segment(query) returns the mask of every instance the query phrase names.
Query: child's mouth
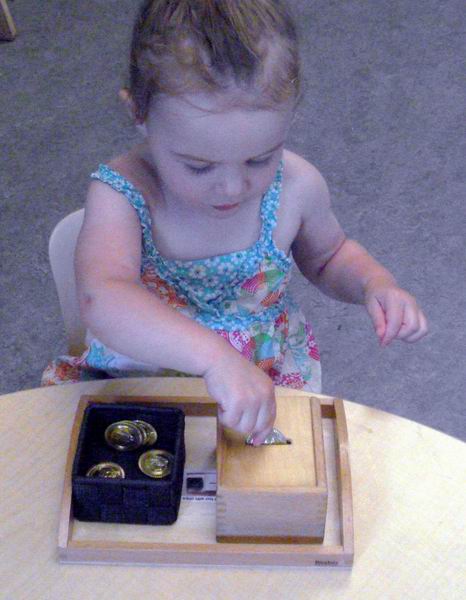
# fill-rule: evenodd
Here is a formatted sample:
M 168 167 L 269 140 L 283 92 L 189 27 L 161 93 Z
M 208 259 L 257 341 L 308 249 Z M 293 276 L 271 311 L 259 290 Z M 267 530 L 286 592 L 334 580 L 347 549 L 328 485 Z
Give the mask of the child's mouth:
M 213 206 L 214 209 L 221 211 L 226 211 L 231 210 L 239 206 L 239 203 L 234 203 L 236 204 L 229 204 Z

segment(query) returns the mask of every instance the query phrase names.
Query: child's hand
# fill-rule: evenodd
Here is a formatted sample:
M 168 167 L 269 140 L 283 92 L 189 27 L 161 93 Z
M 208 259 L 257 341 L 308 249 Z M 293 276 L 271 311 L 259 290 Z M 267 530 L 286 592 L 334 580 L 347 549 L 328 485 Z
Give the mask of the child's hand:
M 415 342 L 422 338 L 428 331 L 427 322 L 423 312 L 418 306 L 414 297 L 404 290 L 391 283 L 374 281 L 368 284 L 365 295 L 365 305 L 374 325 L 376 333 L 382 346 L 387 346 L 393 339 L 400 339 L 407 342 Z
M 224 425 L 246 435 L 252 434 L 254 445 L 260 445 L 271 431 L 276 415 L 276 408 L 273 382 L 263 371 L 245 358 L 236 350 L 228 348 L 203 375 L 210 395 L 219 404 L 219 420 Z

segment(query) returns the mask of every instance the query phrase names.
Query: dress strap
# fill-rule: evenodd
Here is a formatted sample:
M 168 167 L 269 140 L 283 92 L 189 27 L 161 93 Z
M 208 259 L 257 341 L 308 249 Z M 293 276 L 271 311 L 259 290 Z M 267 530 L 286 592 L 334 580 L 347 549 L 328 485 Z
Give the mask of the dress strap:
M 141 194 L 129 180 L 116 171 L 104 164 L 100 164 L 97 170 L 91 174 L 90 178 L 99 180 L 109 185 L 116 191 L 122 193 L 136 210 L 139 213 L 142 208 L 146 206 L 145 202 Z
M 269 244 L 273 243 L 272 237 L 273 231 L 277 223 L 277 212 L 279 205 L 282 186 L 284 162 L 281 160 L 278 167 L 274 180 L 264 195 L 261 205 L 261 218 L 262 222 L 261 241 L 264 243 Z
M 104 164 L 100 164 L 97 170 L 91 174 L 91 178 L 99 180 L 109 185 L 115 190 L 123 194 L 136 211 L 141 222 L 143 241 L 146 252 L 147 251 L 153 250 L 152 229 L 152 222 L 149 209 L 145 201 L 141 192 L 128 180 L 116 171 Z

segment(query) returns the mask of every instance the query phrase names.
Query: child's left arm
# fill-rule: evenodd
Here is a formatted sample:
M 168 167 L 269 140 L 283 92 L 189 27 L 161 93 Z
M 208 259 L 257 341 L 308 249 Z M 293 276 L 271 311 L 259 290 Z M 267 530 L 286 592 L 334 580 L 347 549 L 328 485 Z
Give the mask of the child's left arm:
M 294 258 L 303 275 L 328 295 L 346 302 L 364 304 L 372 321 L 381 345 L 385 346 L 395 339 L 401 339 L 408 342 L 414 342 L 422 338 L 427 332 L 427 322 L 414 297 L 398 286 L 390 272 L 381 265 L 358 243 L 346 238 L 331 209 L 328 189 L 324 180 L 318 171 L 309 165 L 302 179 L 300 201 L 302 212 L 301 226 L 292 248 Z

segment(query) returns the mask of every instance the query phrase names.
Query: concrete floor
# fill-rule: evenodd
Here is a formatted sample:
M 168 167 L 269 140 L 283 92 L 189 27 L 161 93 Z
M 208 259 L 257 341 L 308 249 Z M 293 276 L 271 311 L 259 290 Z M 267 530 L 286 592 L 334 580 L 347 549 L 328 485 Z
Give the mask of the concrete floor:
M 356 239 L 393 272 L 401 284 L 416 295 L 430 322 L 430 335 L 414 347 L 399 342 L 380 350 L 364 309 L 327 299 L 296 273 L 293 286 L 316 331 L 322 354 L 325 392 L 386 410 L 465 439 L 466 274 L 464 186 L 465 180 L 464 48 L 465 12 L 461 0 L 395 0 L 389 3 L 317 0 L 289 0 L 299 17 L 307 92 L 287 146 L 306 157 L 320 169 L 329 184 L 336 214 L 349 236 Z M 1 267 L 0 282 L 1 348 L 0 393 L 38 386 L 45 363 L 66 350 L 61 317 L 47 256 L 47 240 L 55 224 L 65 215 L 82 206 L 89 175 L 96 165 L 128 147 L 137 137 L 116 97 L 124 81 L 130 30 L 136 4 L 133 0 L 84 0 L 80 2 L 23 0 L 9 4 L 19 32 L 16 41 L 0 43 L 0 137 Z

